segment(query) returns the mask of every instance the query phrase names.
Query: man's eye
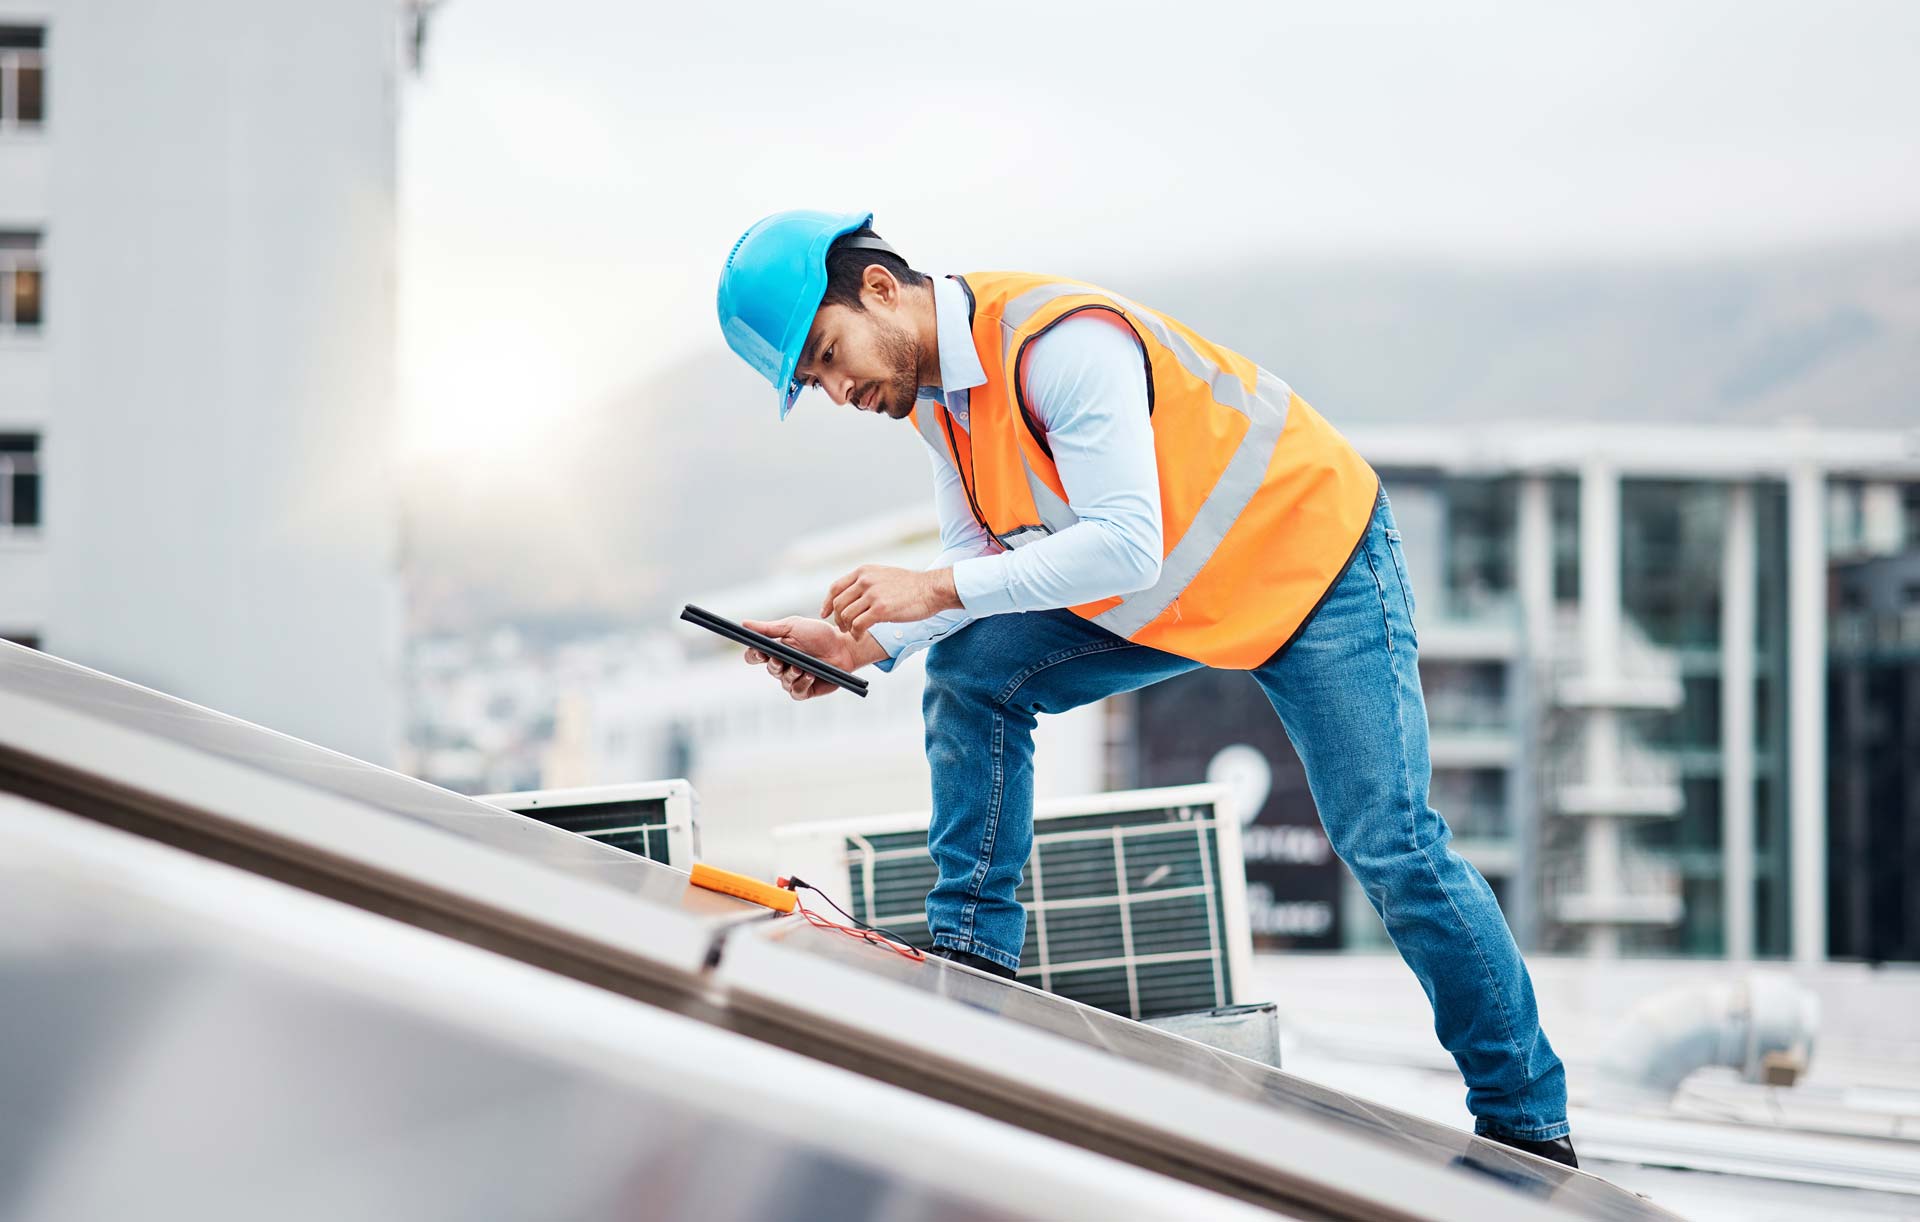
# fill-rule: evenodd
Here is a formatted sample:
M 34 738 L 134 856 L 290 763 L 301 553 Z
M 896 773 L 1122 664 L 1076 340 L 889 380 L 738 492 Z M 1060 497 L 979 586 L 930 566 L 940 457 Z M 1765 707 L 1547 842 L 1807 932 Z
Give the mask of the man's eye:
M 824 353 L 822 357 L 822 363 L 830 363 L 835 349 L 834 346 L 830 346 Z

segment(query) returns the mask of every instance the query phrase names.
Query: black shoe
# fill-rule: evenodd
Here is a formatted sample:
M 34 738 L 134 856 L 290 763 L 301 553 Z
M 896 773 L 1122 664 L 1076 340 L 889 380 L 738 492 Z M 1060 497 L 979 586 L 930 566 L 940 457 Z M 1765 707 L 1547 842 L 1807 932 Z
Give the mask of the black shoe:
M 1486 1139 L 1576 1169 L 1579 1165 L 1569 1135 L 1548 1141 L 1535 1141 L 1489 1133 L 1480 1135 Z
M 960 963 L 1001 978 L 1011 980 L 1016 979 L 1016 971 L 984 957 L 968 952 L 938 947 L 931 952 L 935 955 L 952 962 Z

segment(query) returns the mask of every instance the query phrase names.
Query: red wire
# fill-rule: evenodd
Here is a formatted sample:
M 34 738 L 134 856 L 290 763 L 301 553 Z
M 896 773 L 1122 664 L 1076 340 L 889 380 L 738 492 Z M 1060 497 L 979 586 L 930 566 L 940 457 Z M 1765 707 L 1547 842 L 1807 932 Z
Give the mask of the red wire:
M 803 904 L 796 903 L 796 909 L 809 923 L 819 928 L 835 930 L 869 943 L 892 951 L 912 961 L 923 961 L 927 956 L 920 949 L 893 939 L 871 929 L 858 928 L 836 922 L 808 908 Z

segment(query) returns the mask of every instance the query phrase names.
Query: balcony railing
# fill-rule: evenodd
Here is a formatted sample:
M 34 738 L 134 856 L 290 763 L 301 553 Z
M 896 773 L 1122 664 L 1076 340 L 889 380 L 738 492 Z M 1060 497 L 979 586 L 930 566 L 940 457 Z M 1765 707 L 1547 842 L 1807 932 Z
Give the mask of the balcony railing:
M 1585 875 L 1581 860 L 1572 857 L 1553 864 L 1543 877 L 1544 897 L 1554 920 L 1573 925 L 1635 925 L 1672 926 L 1679 922 L 1684 912 L 1681 875 L 1673 865 L 1640 852 L 1629 852 L 1622 858 L 1616 888 L 1599 891 Z
M 1920 606 L 1893 612 L 1839 612 L 1830 621 L 1829 638 L 1831 652 L 1844 655 L 1867 655 L 1885 653 L 1908 653 L 1920 651 Z
M 1563 608 L 1556 619 L 1554 653 L 1551 663 L 1552 692 L 1559 704 L 1576 707 L 1606 707 L 1669 710 L 1679 707 L 1684 698 L 1679 657 L 1673 650 L 1655 644 L 1630 617 L 1622 615 L 1611 673 L 1594 673 L 1588 668 L 1577 609 Z
M 1555 809 L 1564 814 L 1669 817 L 1680 813 L 1684 804 L 1679 760 L 1671 753 L 1648 745 L 1626 726 L 1616 726 L 1617 743 L 1604 759 L 1592 759 L 1585 736 L 1595 731 L 1590 724 L 1558 746 L 1545 771 Z

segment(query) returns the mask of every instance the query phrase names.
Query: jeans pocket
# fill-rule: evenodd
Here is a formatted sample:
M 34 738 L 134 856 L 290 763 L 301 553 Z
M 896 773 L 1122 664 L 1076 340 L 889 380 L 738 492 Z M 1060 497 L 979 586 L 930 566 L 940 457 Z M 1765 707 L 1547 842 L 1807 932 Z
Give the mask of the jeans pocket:
M 1392 559 L 1396 580 L 1402 599 L 1408 622 L 1408 632 L 1417 648 L 1418 636 L 1415 618 L 1417 606 L 1407 574 L 1400 531 L 1390 528 L 1385 531 L 1387 542 L 1387 550 Z
M 1392 618 L 1387 601 L 1388 597 L 1381 571 L 1381 567 L 1375 555 L 1375 550 L 1372 546 L 1363 544 L 1361 550 L 1366 559 L 1378 596 L 1386 647 L 1390 655 L 1394 649 Z

